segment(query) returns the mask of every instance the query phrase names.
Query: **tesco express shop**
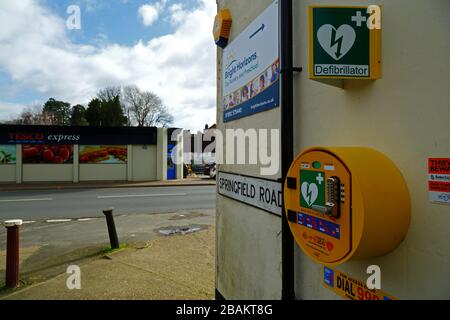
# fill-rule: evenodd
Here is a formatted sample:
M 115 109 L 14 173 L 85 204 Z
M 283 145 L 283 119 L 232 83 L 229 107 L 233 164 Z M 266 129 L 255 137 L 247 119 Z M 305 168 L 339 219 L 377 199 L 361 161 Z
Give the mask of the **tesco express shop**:
M 154 181 L 167 179 L 168 148 L 167 143 L 167 129 L 152 127 L 122 127 L 118 128 L 106 127 L 37 126 L 0 125 L 0 183 L 56 182 L 119 181 Z M 182 178 L 182 164 L 176 171 L 175 178 Z

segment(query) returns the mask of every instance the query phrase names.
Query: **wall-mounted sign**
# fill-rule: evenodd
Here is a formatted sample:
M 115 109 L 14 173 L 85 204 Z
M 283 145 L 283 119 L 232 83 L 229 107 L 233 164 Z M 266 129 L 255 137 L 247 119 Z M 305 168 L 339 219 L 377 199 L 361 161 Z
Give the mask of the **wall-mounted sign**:
M 227 173 L 223 172 L 219 172 L 218 175 L 217 185 L 219 194 L 264 210 L 277 215 L 281 216 L 282 212 L 282 184 L 275 181 Z
M 370 290 L 368 288 L 364 282 L 353 278 L 342 272 L 338 270 L 325 266 L 324 265 L 323 283 L 325 287 L 331 290 L 342 297 L 347 298 L 353 300 L 396 300 L 398 299 L 378 289 Z
M 127 164 L 128 149 L 126 145 L 81 145 L 79 151 L 79 164 Z
M 22 144 L 22 158 L 23 164 L 73 164 L 73 145 L 57 145 L 35 144 Z
M 429 194 L 430 202 L 441 204 L 450 204 L 450 158 L 428 158 L 428 180 Z
M 224 117 L 222 121 L 226 122 L 234 120 L 274 108 L 279 106 L 279 93 L 280 89 L 279 80 L 280 69 L 279 62 L 278 19 L 278 1 L 275 1 L 225 48 L 223 52 L 223 101 Z
M 343 7 L 311 6 L 309 10 L 310 28 L 310 79 L 336 78 L 359 79 L 377 79 L 381 77 L 381 7 L 375 6 Z
M 16 162 L 16 146 L 14 145 L 0 145 L 0 165 L 3 164 L 15 164 Z
M 74 145 L 79 144 L 87 144 L 98 145 L 102 144 L 115 145 L 125 145 L 129 144 L 140 145 L 155 145 L 157 142 L 157 128 L 153 127 L 137 128 L 139 127 L 92 127 L 86 126 L 82 127 L 66 126 L 32 126 L 4 125 L 0 125 L 0 144 L 53 144 L 57 145 L 66 144 Z

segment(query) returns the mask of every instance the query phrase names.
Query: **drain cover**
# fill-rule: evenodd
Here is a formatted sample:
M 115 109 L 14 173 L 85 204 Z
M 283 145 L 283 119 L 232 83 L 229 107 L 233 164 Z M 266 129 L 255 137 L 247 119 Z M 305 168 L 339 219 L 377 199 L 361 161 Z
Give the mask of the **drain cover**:
M 177 227 L 166 227 L 162 229 L 158 230 L 159 233 L 167 236 L 178 234 L 183 234 L 181 235 L 197 232 L 203 229 L 199 226 L 179 226 Z

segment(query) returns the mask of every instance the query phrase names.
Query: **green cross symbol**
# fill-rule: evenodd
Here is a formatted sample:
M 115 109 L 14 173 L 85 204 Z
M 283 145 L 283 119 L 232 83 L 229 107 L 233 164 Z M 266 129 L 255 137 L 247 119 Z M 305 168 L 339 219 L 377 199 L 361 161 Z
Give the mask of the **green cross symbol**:
M 324 172 L 307 170 L 300 170 L 300 193 L 301 191 L 300 199 L 300 203 L 301 207 L 311 208 L 313 204 L 318 205 L 324 206 L 325 202 L 325 176 Z

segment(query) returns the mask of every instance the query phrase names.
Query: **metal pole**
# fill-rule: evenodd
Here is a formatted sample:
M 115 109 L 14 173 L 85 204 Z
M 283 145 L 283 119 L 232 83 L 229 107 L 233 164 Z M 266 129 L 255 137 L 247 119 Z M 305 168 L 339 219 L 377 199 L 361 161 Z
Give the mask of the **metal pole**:
M 114 221 L 113 212 L 114 208 L 107 208 L 109 209 L 104 209 L 103 212 L 106 217 L 107 226 L 110 240 L 111 248 L 114 249 L 119 249 L 120 246 Z
M 282 152 L 282 182 L 286 180 L 288 170 L 293 160 L 293 65 L 292 6 L 292 0 L 280 0 L 281 11 L 280 11 L 281 67 L 282 72 L 281 83 L 281 126 Z M 294 282 L 294 244 L 293 237 L 290 231 L 287 219 L 285 213 L 285 208 L 283 202 L 282 227 L 282 300 L 291 300 L 295 299 Z
M 23 221 L 21 220 L 11 220 L 3 222 L 7 230 L 7 236 L 6 271 L 6 288 L 16 288 L 19 283 L 19 228 Z

